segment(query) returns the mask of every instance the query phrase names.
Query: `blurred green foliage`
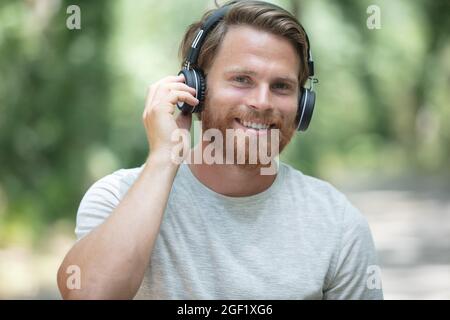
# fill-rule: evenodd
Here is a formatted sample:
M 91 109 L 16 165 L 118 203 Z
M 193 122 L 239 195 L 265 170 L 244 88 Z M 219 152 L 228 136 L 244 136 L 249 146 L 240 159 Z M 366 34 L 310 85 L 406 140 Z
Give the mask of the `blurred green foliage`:
M 213 0 L 183 1 L 132 0 L 87 1 L 30 0 L 26 1 L 2 0 L 0 7 L 0 247 L 10 238 L 33 240 L 33 236 L 55 221 L 64 218 L 74 222 L 76 210 L 83 194 L 95 180 L 119 168 L 137 166 L 143 163 L 148 151 L 141 116 L 147 86 L 161 77 L 178 72 L 178 44 L 186 27 L 214 5 Z M 318 99 L 311 127 L 306 134 L 297 134 L 283 155 L 283 159 L 306 173 L 326 178 L 338 173 L 370 172 L 375 176 L 417 174 L 448 175 L 450 148 L 449 104 L 450 100 L 450 2 L 446 0 L 427 1 L 387 0 L 342 1 L 280 0 L 274 2 L 296 13 L 305 26 L 311 40 L 319 84 L 316 88 Z M 81 9 L 81 30 L 70 30 L 66 27 L 67 7 L 76 3 Z M 366 27 L 368 5 L 378 5 L 381 11 L 381 29 L 371 30 Z

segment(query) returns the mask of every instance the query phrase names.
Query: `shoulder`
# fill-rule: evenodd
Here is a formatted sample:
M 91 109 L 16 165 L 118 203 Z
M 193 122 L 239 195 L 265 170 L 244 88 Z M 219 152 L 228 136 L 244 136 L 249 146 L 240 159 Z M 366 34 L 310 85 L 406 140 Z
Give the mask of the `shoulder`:
M 339 190 L 331 183 L 318 178 L 307 175 L 287 164 L 281 162 L 284 172 L 284 193 L 287 193 L 291 200 L 302 204 L 317 216 L 331 222 L 340 224 L 345 229 L 357 225 L 363 227 L 367 224 L 366 219 L 360 211 L 354 206 L 343 192 Z
M 105 220 L 120 202 L 123 197 L 139 175 L 142 169 L 142 167 L 127 169 L 121 169 L 105 176 L 98 180 L 90 186 L 82 198 L 78 208 L 76 222 L 76 230 L 77 238 L 79 239 Z
M 286 188 L 286 192 L 290 193 L 295 197 L 299 197 L 319 205 L 336 207 L 337 206 L 342 207 L 342 211 L 348 201 L 344 193 L 340 191 L 334 186 L 331 183 L 315 177 L 307 175 L 287 164 L 281 162 L 284 172 L 284 187 Z
M 140 167 L 125 169 L 120 169 L 114 172 L 103 177 L 92 184 L 86 193 L 87 195 L 95 191 L 99 193 L 105 193 L 109 194 L 113 196 L 119 197 L 123 196 L 139 175 L 142 169 L 142 166 Z

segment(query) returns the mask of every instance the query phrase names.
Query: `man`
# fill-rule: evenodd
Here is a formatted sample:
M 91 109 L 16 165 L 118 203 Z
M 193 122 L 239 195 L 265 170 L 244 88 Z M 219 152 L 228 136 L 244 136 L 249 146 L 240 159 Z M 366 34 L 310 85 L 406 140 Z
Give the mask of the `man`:
M 79 240 L 65 257 L 58 273 L 58 284 L 63 298 L 119 299 L 124 298 L 171 299 L 383 299 L 377 271 L 375 250 L 367 221 L 342 194 L 327 183 L 306 175 L 281 162 L 275 174 L 262 174 L 261 169 L 268 166 L 258 157 L 256 163 L 250 163 L 250 150 L 244 150 L 245 163 L 237 163 L 234 154 L 232 164 L 209 163 L 195 160 L 195 151 L 206 157 L 206 150 L 214 143 L 218 151 L 243 151 L 250 143 L 238 145 L 236 140 L 226 138 L 226 130 L 237 131 L 257 140 L 268 149 L 274 142 L 272 132 L 279 132 L 279 153 L 286 146 L 298 126 L 299 94 L 308 77 L 308 46 L 304 30 L 292 15 L 278 7 L 259 1 L 240 1 L 229 5 L 226 12 L 203 40 L 196 65 L 205 72 L 207 90 L 201 117 L 203 131 L 216 128 L 223 136 L 223 140 L 200 141 L 193 152 L 182 148 L 183 164 L 174 160 L 174 151 L 180 143 L 173 138 L 174 132 L 191 127 L 191 114 L 180 113 L 176 119 L 174 113 L 177 105 L 183 109 L 199 106 L 202 92 L 187 85 L 186 72 L 167 77 L 150 86 L 143 115 L 143 119 L 151 152 L 143 167 L 118 171 L 101 179 L 90 188 L 82 200 L 78 211 L 76 232 Z M 208 12 L 200 21 L 189 28 L 181 45 L 181 55 L 186 62 L 201 32 L 196 32 L 214 12 Z M 66 271 L 71 266 L 79 267 L 81 277 L 80 288 L 72 291 L 66 285 L 69 275 Z M 273 159 L 278 152 L 270 154 Z

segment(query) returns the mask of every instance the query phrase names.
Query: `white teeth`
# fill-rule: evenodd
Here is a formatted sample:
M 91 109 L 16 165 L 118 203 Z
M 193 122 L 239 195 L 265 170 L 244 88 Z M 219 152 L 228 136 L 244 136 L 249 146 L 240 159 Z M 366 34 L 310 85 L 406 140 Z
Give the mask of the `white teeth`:
M 258 129 L 256 130 L 264 129 L 268 129 L 269 127 L 269 125 L 265 124 L 255 123 L 251 122 L 243 121 L 240 120 L 241 124 L 249 128 Z

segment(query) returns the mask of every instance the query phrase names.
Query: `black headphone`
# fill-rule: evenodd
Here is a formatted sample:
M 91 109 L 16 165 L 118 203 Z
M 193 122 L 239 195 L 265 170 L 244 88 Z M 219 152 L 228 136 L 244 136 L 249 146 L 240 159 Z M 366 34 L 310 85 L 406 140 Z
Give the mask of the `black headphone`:
M 203 71 L 199 68 L 191 67 L 196 64 L 201 47 L 207 35 L 226 14 L 235 1 L 218 9 L 209 17 L 206 20 L 197 33 L 192 43 L 182 70 L 177 75 L 183 74 L 185 78 L 185 83 L 196 90 L 196 98 L 200 101 L 198 105 L 194 107 L 184 102 L 177 102 L 178 109 L 185 113 L 194 113 L 202 111 L 204 102 L 206 87 L 206 79 Z M 310 88 L 301 87 L 300 89 L 296 121 L 298 120 L 297 131 L 305 131 L 308 127 L 312 117 L 315 101 L 315 93 L 312 87 L 318 80 L 314 78 L 314 64 L 312 57 L 309 40 L 304 28 L 300 25 L 305 34 L 306 40 L 308 47 L 307 54 L 310 85 Z M 273 6 L 282 9 L 272 4 L 271 4 Z

